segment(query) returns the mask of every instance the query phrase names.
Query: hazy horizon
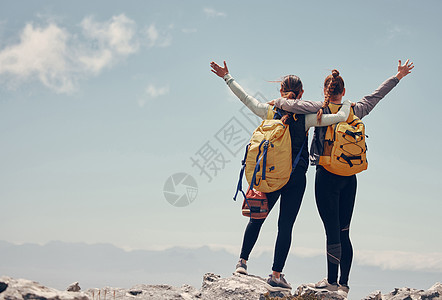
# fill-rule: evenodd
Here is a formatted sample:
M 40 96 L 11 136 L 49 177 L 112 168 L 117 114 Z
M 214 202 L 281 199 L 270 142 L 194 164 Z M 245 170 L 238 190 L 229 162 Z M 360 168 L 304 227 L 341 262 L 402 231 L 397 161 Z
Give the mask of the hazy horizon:
M 188 284 L 200 289 L 203 275 L 210 272 L 226 277 L 231 276 L 238 256 L 223 249 L 217 249 L 207 246 L 196 248 L 177 247 L 160 250 L 135 250 L 127 251 L 109 244 L 66 243 L 59 241 L 53 241 L 44 245 L 30 244 L 15 245 L 0 240 L 0 256 L 9 258 L 0 262 L 0 275 L 37 281 L 47 286 L 63 290 L 73 282 L 78 281 L 82 289 L 112 287 L 129 288 L 138 284 L 165 284 L 176 286 Z M 396 269 L 394 265 L 388 266 L 369 265 L 359 259 L 360 253 L 356 253 L 352 274 L 352 298 L 361 298 L 376 290 L 381 290 L 385 295 L 395 288 L 407 287 L 421 289 L 427 289 L 440 280 L 442 274 L 441 270 Z M 324 256 L 319 254 L 309 256 L 291 253 L 287 259 L 286 277 L 295 288 L 301 284 L 316 281 L 325 270 Z M 266 277 L 273 258 L 272 250 L 252 254 L 249 261 L 249 270 L 250 274 Z

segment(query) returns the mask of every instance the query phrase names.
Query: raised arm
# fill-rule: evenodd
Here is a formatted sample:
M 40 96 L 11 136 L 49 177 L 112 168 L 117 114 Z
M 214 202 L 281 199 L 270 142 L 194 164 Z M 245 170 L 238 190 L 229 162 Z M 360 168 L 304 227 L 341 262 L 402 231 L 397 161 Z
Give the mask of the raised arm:
M 235 81 L 233 77 L 229 74 L 227 66 L 224 60 L 224 68 L 220 66 L 214 62 L 211 62 L 212 72 L 218 76 L 224 79 L 226 83 L 234 94 L 254 113 L 261 118 L 265 119 L 267 115 L 269 105 L 267 103 L 263 103 L 251 96 L 247 94 L 241 86 Z
M 414 67 L 413 62 L 409 63 L 408 59 L 403 66 L 401 63 L 401 60 L 399 60 L 398 71 L 396 75 L 389 78 L 380 85 L 372 94 L 365 96 L 359 101 L 354 105 L 354 109 L 355 115 L 362 119 L 364 117 L 369 114 L 374 107 L 378 104 L 380 100 L 386 96 L 399 82 L 402 78 L 409 74 Z
M 351 102 L 349 100 L 345 100 L 340 110 L 335 114 L 323 114 L 320 123 L 317 119 L 317 115 L 315 114 L 309 114 L 305 115 L 305 127 L 306 131 L 311 127 L 315 126 L 316 127 L 322 127 L 331 125 L 337 123 L 341 122 L 346 121 L 349 115 L 351 106 Z

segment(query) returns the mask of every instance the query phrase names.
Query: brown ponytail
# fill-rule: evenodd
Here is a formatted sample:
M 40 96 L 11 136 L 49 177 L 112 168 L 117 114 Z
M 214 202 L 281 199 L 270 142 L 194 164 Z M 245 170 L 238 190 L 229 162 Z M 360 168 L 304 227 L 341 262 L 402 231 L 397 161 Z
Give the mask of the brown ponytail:
M 296 99 L 301 91 L 302 91 L 303 86 L 301 81 L 299 77 L 295 75 L 287 75 L 282 78 L 281 85 L 281 96 L 288 99 Z
M 335 97 L 335 96 L 343 93 L 344 89 L 344 82 L 341 76 L 339 76 L 339 71 L 335 69 L 333 71 L 332 69 L 332 74 L 327 76 L 324 82 L 324 94 L 325 98 L 323 104 L 321 108 L 317 113 L 317 119 L 319 123 L 320 123 L 323 112 L 323 111 L 328 105 L 331 99 Z
M 295 100 L 302 91 L 303 86 L 301 80 L 298 76 L 294 75 L 287 75 L 282 78 L 281 83 L 281 87 L 280 91 L 283 98 Z M 281 120 L 285 125 L 293 116 L 294 120 L 297 120 L 296 115 L 292 113 L 286 113 L 281 119 Z

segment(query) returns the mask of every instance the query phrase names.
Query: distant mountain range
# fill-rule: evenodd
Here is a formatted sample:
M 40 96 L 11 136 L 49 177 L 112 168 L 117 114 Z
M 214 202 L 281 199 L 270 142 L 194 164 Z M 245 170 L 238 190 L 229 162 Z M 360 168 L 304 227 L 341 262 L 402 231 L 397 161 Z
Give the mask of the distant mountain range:
M 25 278 L 37 281 L 42 284 L 62 290 L 73 282 L 78 281 L 83 289 L 109 286 L 127 288 L 139 284 L 165 284 L 177 286 L 188 284 L 200 289 L 202 276 L 209 271 L 227 278 L 233 271 L 238 258 L 224 250 L 214 250 L 206 246 L 195 249 L 176 247 L 161 251 L 143 250 L 127 251 L 109 244 L 98 244 L 68 243 L 57 241 L 50 242 L 44 245 L 30 244 L 15 245 L 4 241 L 0 241 L 0 276 L 5 275 L 17 278 Z M 354 265 L 352 270 L 350 283 L 353 297 L 364 296 L 375 290 L 380 289 L 383 293 L 391 291 L 395 287 L 410 286 L 422 289 L 427 289 L 435 282 L 442 281 L 442 273 L 410 271 L 397 271 L 383 270 L 377 267 Z M 295 287 L 303 283 L 318 281 L 325 276 L 325 256 L 306 258 L 289 255 L 284 272 L 288 280 Z M 250 258 L 248 272 L 264 277 L 271 272 L 272 258 L 272 253 L 264 253 L 259 256 Z

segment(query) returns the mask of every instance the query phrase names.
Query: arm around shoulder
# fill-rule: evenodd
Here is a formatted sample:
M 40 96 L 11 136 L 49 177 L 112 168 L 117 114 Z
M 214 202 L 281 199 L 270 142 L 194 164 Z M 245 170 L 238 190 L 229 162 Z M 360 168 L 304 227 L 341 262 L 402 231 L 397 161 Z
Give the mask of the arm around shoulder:
M 323 127 L 331 125 L 337 123 L 341 122 L 346 121 L 349 115 L 351 106 L 351 102 L 349 100 L 345 100 L 340 110 L 335 114 L 323 114 L 321 118 L 321 122 L 320 123 L 317 119 L 317 115 L 315 114 L 310 114 L 306 115 L 305 121 L 305 125 L 307 131 L 309 127 Z
M 282 97 L 275 100 L 275 106 L 289 112 L 300 114 L 304 114 L 315 113 L 322 107 L 322 102 L 320 101 L 315 101 L 295 100 L 283 98 Z

